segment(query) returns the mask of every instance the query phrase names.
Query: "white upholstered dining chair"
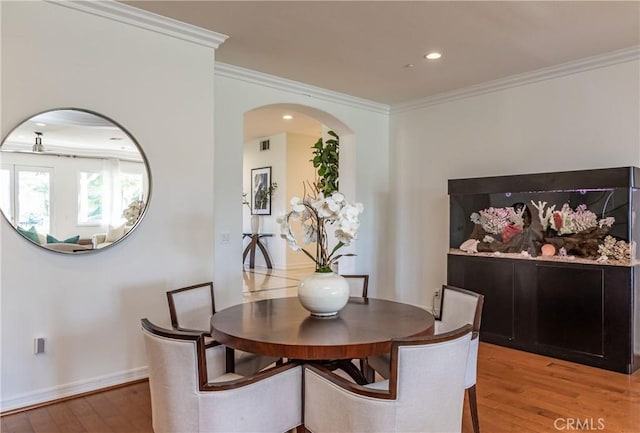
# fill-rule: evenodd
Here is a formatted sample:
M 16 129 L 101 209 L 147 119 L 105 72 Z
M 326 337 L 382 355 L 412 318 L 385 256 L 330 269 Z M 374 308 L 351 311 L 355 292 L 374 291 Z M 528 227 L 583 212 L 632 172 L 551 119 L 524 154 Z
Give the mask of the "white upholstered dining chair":
M 152 424 L 155 433 L 214 432 L 226 433 L 237 432 L 284 432 L 301 425 L 302 411 L 301 397 L 302 377 L 302 367 L 293 363 L 289 363 L 264 370 L 252 376 L 243 376 L 233 373 L 226 373 L 224 345 L 205 347 L 204 334 L 160 328 L 146 319 L 141 320 L 147 358 L 152 411 Z
M 474 433 L 479 433 L 479 422 L 476 392 L 477 365 L 479 342 L 479 334 L 484 296 L 474 292 L 453 286 L 443 285 L 442 289 L 441 318 L 435 321 L 435 334 L 439 335 L 460 327 L 465 324 L 471 324 L 473 328 L 472 338 L 469 349 L 465 381 L 465 387 L 468 397 Z M 369 366 L 384 378 L 389 378 L 390 360 L 389 354 L 367 358 Z
M 319 366 L 306 365 L 304 372 L 304 427 L 313 433 L 366 432 L 461 432 L 466 365 L 472 329 L 471 325 L 466 325 L 452 332 L 425 337 L 416 337 L 392 340 L 390 379 L 364 386 L 357 385 Z
M 369 274 L 341 274 L 348 282 L 350 291 L 349 296 L 352 297 L 368 298 L 368 288 Z M 373 381 L 375 372 L 368 366 L 368 362 L 366 358 L 358 360 L 359 367 L 366 380 Z
M 172 327 L 176 330 L 201 333 L 205 333 L 205 342 L 208 346 L 214 342 L 210 332 L 210 323 L 211 317 L 215 312 L 215 300 L 213 282 L 207 282 L 173 290 L 166 293 Z M 227 347 L 226 351 L 228 372 L 236 372 L 243 375 L 250 375 L 279 360 L 278 358 L 259 355 L 232 349 Z

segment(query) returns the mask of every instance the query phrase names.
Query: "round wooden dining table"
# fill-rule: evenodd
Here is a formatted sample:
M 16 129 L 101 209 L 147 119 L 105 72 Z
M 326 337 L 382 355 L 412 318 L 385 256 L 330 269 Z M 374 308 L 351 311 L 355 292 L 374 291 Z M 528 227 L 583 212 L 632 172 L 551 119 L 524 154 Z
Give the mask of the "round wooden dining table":
M 264 355 L 301 360 L 332 360 L 359 359 L 391 352 L 391 338 L 432 335 L 434 326 L 434 316 L 427 311 L 416 306 L 393 301 L 371 298 L 350 298 L 346 306 L 335 316 L 328 318 L 313 317 L 303 308 L 296 297 L 288 297 L 262 300 L 236 305 L 217 312 L 211 318 L 211 332 L 216 340 L 235 349 Z

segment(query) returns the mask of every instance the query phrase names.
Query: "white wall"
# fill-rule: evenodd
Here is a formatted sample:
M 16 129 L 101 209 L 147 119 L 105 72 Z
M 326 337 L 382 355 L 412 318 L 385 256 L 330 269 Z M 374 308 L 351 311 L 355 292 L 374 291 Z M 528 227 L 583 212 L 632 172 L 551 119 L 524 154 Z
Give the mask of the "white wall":
M 227 67 L 224 73 L 217 72 L 215 80 L 216 104 L 215 152 L 226 157 L 215 159 L 215 188 L 216 204 L 215 208 L 216 236 L 220 239 L 222 234 L 239 233 L 242 229 L 242 213 L 240 197 L 242 192 L 243 115 L 246 111 L 273 104 L 293 104 L 296 111 L 312 116 L 338 133 L 341 138 L 341 164 L 344 158 L 345 167 L 351 168 L 355 182 L 344 187 L 352 193 L 347 198 L 363 202 L 365 207 L 359 238 L 353 245 L 358 257 L 345 259 L 345 267 L 371 274 L 370 293 L 375 296 L 378 285 L 386 285 L 389 277 L 387 271 L 388 215 L 388 115 L 381 110 L 367 108 L 351 102 L 335 102 L 335 98 L 328 98 L 311 95 L 309 91 L 301 92 L 292 85 L 289 91 L 277 78 L 269 77 L 267 85 L 258 83 L 251 74 L 236 73 L 232 76 L 229 71 L 236 69 Z M 216 306 L 221 308 L 241 302 L 242 271 L 242 242 L 230 242 L 228 250 L 216 249 L 215 265 L 216 287 Z
M 494 92 L 398 113 L 391 115 L 391 169 L 395 231 L 393 248 L 396 266 L 394 292 L 386 295 L 431 307 L 432 291 L 446 282 L 446 254 L 448 250 L 448 206 L 447 179 L 640 165 L 639 85 L 640 67 L 638 59 L 619 64 L 576 73 Z
M 153 181 L 148 213 L 135 232 L 114 248 L 84 256 L 59 255 L 32 245 L 16 233 L 3 218 L 0 224 L 1 358 L 2 410 L 144 376 L 146 363 L 139 319 L 145 317 L 162 324 L 168 324 L 166 290 L 213 279 L 214 238 L 213 221 L 213 137 L 214 49 L 48 2 L 1 2 L 1 136 L 30 115 L 56 107 L 78 107 L 100 112 L 126 127 L 138 141 L 148 157 Z M 33 355 L 34 337 L 46 337 L 46 354 Z M 235 203 L 239 203 L 240 181 Z
M 286 211 L 292 210 L 289 201 L 293 196 L 304 197 L 305 187 L 313 183 L 316 177 L 316 170 L 310 160 L 313 158 L 312 147 L 320 137 L 312 137 L 307 135 L 287 133 L 287 180 L 286 189 L 288 198 Z M 314 267 L 314 263 L 305 255 L 286 246 L 286 263 L 288 268 Z M 291 225 L 294 233 L 299 242 L 300 246 L 311 252 L 315 251 L 315 243 L 304 245 L 302 242 L 301 224 L 297 221 L 291 221 Z M 281 243 L 286 245 L 285 241 Z

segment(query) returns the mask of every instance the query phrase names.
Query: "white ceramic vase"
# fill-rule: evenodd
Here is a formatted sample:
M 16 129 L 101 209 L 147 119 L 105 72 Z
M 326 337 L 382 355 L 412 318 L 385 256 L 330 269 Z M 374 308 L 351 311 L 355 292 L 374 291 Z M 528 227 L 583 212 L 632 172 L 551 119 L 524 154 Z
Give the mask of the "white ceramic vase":
M 334 316 L 347 304 L 349 297 L 349 284 L 345 278 L 335 273 L 331 272 L 326 273 L 320 272 L 316 272 L 303 278 L 300 282 L 298 288 L 298 298 L 302 306 L 309 311 L 313 316 L 322 317 Z
M 258 215 L 251 215 L 251 220 L 250 218 L 251 226 L 251 230 L 252 234 L 258 234 L 260 229 L 260 216 Z

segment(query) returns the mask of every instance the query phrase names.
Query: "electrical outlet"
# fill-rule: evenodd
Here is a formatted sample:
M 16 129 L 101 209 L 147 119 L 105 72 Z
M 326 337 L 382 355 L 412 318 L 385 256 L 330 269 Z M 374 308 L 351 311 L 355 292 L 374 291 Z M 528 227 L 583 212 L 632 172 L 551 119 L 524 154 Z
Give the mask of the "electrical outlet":
M 434 291 L 432 303 L 432 312 L 436 318 L 440 318 L 440 312 L 441 302 L 442 302 L 440 297 L 441 295 L 441 289 L 439 288 Z
M 45 353 L 45 339 L 43 338 L 35 338 L 34 341 L 34 354 L 40 354 Z
M 229 244 L 230 242 L 230 233 L 222 233 L 220 243 L 223 244 Z

